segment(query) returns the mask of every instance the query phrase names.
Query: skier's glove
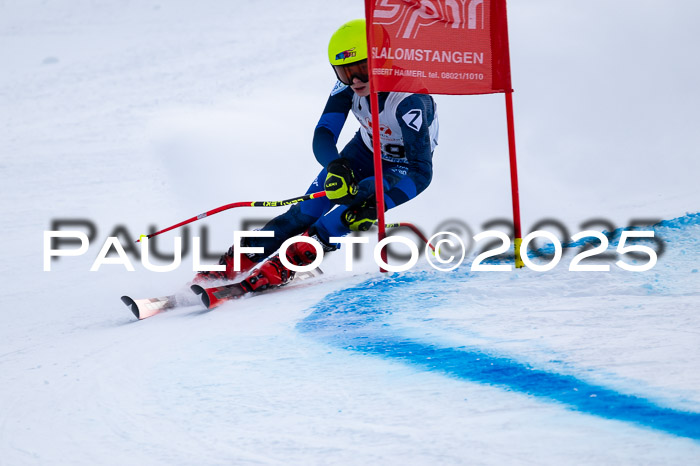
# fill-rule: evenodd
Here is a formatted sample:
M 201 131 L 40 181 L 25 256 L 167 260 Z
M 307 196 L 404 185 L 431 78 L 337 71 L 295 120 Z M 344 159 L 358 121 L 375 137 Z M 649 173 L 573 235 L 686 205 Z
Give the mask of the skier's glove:
M 352 203 L 354 197 L 358 191 L 358 186 L 356 178 L 347 160 L 343 158 L 339 158 L 332 161 L 327 168 L 328 173 L 324 185 L 327 198 L 333 202 L 341 204 L 348 204 Z
M 353 231 L 368 231 L 377 221 L 376 197 L 372 195 L 362 202 L 351 205 L 347 209 L 342 215 L 341 219 L 344 224 Z

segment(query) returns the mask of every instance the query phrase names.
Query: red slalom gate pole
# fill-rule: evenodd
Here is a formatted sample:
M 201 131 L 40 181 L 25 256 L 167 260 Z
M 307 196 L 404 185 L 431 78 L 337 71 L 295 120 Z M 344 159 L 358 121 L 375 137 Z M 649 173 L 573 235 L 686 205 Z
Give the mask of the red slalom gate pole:
M 380 125 L 378 107 L 378 92 L 376 84 L 373 78 L 374 58 L 372 52 L 372 44 L 374 44 L 374 29 L 371 27 L 373 15 L 373 6 L 371 1 L 365 1 L 365 14 L 367 27 L 368 61 L 368 69 L 370 89 L 370 103 L 372 123 L 372 131 L 374 162 L 375 189 L 376 199 L 378 230 L 378 241 L 382 241 L 386 237 L 385 218 L 385 208 L 382 165 L 380 133 Z M 387 264 L 387 252 L 385 247 L 381 251 L 381 259 Z M 380 272 L 386 272 L 388 271 L 380 267 Z
M 383 184 L 383 175 L 381 151 L 378 109 L 378 96 L 376 92 L 371 91 L 370 102 L 372 117 L 374 164 L 375 186 L 377 212 L 378 232 L 378 241 L 382 241 L 386 237 L 385 216 L 385 206 Z M 387 252 L 386 247 L 381 249 L 381 259 L 387 264 Z M 380 272 L 386 272 L 388 271 L 380 267 Z
M 521 251 L 522 237 L 520 213 L 519 198 L 519 191 L 517 171 L 516 149 L 515 138 L 512 90 L 505 91 L 507 124 L 510 166 L 513 213 L 514 235 L 514 244 L 515 264 L 516 268 L 522 268 L 524 264 L 521 257 Z

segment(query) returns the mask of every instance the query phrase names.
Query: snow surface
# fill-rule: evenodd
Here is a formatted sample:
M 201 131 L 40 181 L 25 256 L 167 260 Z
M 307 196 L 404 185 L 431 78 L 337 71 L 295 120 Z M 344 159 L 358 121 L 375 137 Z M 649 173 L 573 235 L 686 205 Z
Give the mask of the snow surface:
M 0 464 L 700 464 L 700 219 L 698 87 L 696 2 L 511 2 L 509 8 L 524 231 L 544 218 L 556 218 L 573 234 L 594 218 L 621 228 L 633 219 L 666 220 L 653 229 L 666 248 L 653 270 L 634 274 L 611 264 L 611 272 L 568 272 L 571 250 L 553 271 L 471 272 L 475 248 L 464 265 L 450 274 L 433 271 L 422 258 L 413 271 L 385 276 L 376 272 L 367 252 L 354 273 L 343 272 L 341 252 L 326 258 L 325 277 L 206 312 L 198 307 L 177 309 L 138 323 L 118 299 L 122 294 L 143 297 L 171 293 L 190 278 L 191 253 L 177 271 L 160 274 L 113 264 L 88 272 L 106 237 L 116 233 L 125 245 L 152 226 L 160 228 L 227 202 L 287 198 L 304 191 L 319 169 L 310 151 L 312 131 L 334 81 L 325 57 L 328 36 L 345 20 L 363 15 L 363 2 L 156 1 L 100 0 L 0 0 L 0 167 L 2 219 L 0 249 Z M 437 97 L 441 127 L 432 186 L 418 198 L 388 214 L 389 221 L 410 221 L 431 233 L 446 219 L 459 219 L 477 233 L 491 220 L 511 217 L 503 96 Z M 87 255 L 53 260 L 51 272 L 43 272 L 43 234 L 55 219 L 82 219 L 98 226 Z M 192 225 L 189 237 L 208 229 L 211 250 L 224 251 L 244 219 L 266 219 L 280 211 L 238 209 Z M 340 138 L 348 141 L 357 126 L 353 122 Z

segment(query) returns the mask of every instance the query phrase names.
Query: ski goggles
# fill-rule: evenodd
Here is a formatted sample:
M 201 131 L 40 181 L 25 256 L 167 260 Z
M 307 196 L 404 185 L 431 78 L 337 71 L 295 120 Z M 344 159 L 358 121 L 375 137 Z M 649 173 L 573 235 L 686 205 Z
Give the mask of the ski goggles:
M 341 65 L 333 65 L 333 68 L 338 78 L 343 84 L 350 85 L 353 83 L 353 79 L 356 78 L 366 84 L 369 80 L 367 59 L 353 63 Z

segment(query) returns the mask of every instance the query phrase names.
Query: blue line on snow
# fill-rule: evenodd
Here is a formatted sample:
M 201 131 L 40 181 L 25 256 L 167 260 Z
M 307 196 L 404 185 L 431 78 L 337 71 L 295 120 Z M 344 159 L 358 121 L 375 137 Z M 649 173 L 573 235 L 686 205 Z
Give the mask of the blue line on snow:
M 584 382 L 574 377 L 539 370 L 506 358 L 494 357 L 472 349 L 439 347 L 415 341 L 384 338 L 379 341 L 373 341 L 347 348 L 366 353 L 393 358 L 434 371 L 440 371 L 457 378 L 498 386 L 529 395 L 547 398 L 565 404 L 578 411 L 610 419 L 632 422 L 680 436 L 700 440 L 700 414 L 680 411 L 658 406 L 647 400 Z
M 431 280 L 436 289 L 440 280 L 434 275 L 418 273 L 399 276 L 384 280 L 368 281 L 354 287 L 330 294 L 314 307 L 311 314 L 296 326 L 299 330 L 337 347 L 398 360 L 433 371 L 438 371 L 457 378 L 501 387 L 506 389 L 563 403 L 574 410 L 610 419 L 630 422 L 680 436 L 700 440 L 700 413 L 680 411 L 660 406 L 646 399 L 617 392 L 609 388 L 593 385 L 575 377 L 541 370 L 507 358 L 494 356 L 477 349 L 462 347 L 446 347 L 397 336 L 399 329 L 393 328 L 385 319 L 401 300 L 411 295 L 410 285 Z M 445 294 L 428 292 L 412 298 L 426 300 L 425 305 L 430 307 L 439 306 Z
M 618 228 L 612 232 L 602 231 L 609 238 L 610 246 L 616 247 L 623 231 L 634 230 L 644 230 L 642 231 L 654 230 L 656 238 L 664 241 L 669 230 L 680 230 L 692 226 L 696 226 L 700 225 L 700 212 L 698 213 L 689 213 L 683 216 L 668 220 L 664 220 L 649 226 L 639 226 Z M 592 237 L 585 237 L 576 242 L 568 242 L 562 245 L 565 248 L 578 248 L 587 244 L 596 245 L 600 242 Z M 546 243 L 543 247 L 537 249 L 539 254 L 554 254 L 554 245 L 550 243 Z

